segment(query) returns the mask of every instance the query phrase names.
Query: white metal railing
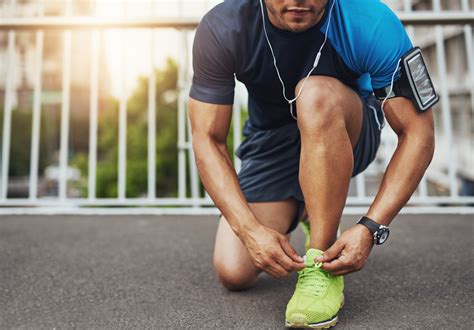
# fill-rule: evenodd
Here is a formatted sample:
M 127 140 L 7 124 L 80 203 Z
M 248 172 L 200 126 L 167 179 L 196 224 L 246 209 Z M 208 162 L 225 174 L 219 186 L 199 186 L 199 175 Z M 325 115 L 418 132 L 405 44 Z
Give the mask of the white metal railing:
M 192 31 L 199 22 L 195 19 L 130 19 L 126 18 L 102 20 L 94 17 L 67 17 L 71 12 L 72 0 L 66 0 L 66 17 L 5 18 L 0 19 L 0 32 L 7 33 L 7 70 L 6 74 L 0 180 L 0 204 L 2 212 L 27 212 L 29 207 L 39 207 L 28 212 L 43 212 L 50 208 L 54 212 L 65 212 L 69 208 L 73 208 L 73 213 L 84 212 L 79 206 L 121 206 L 152 207 L 160 212 L 192 212 L 217 212 L 213 208 L 200 208 L 212 206 L 212 202 L 207 194 L 202 195 L 190 140 L 190 128 L 186 112 L 186 103 L 192 74 L 190 64 L 190 44 L 192 40 Z M 153 35 L 157 29 L 171 27 L 180 30 L 183 51 L 179 63 L 178 88 L 178 161 L 177 196 L 173 198 L 158 198 L 155 187 L 156 175 L 155 170 L 156 158 L 155 151 L 156 121 L 155 46 L 150 47 L 148 102 L 147 116 L 148 120 L 148 159 L 147 196 L 140 198 L 126 198 L 126 170 L 127 102 L 124 83 L 126 66 L 123 53 L 119 54 L 122 60 L 120 80 L 122 88 L 119 101 L 118 160 L 118 198 L 96 198 L 98 119 L 100 35 L 105 29 L 118 28 L 127 31 L 132 28 L 147 29 L 150 33 L 150 44 L 153 44 Z M 412 1 L 404 0 L 404 10 L 398 13 L 405 24 L 410 24 L 409 33 L 413 35 L 416 26 L 423 25 L 434 26 L 436 56 L 437 86 L 441 96 L 441 103 L 437 108 L 442 117 L 443 144 L 446 152 L 445 168 L 429 170 L 410 202 L 415 209 L 436 211 L 438 205 L 463 206 L 474 204 L 474 196 L 458 196 L 458 163 L 453 141 L 453 127 L 447 76 L 445 40 L 443 32 L 446 25 L 460 25 L 463 30 L 470 83 L 470 113 L 474 112 L 474 69 L 472 43 L 472 26 L 474 22 L 474 13 L 469 7 L 468 0 L 460 0 L 462 10 L 451 12 L 441 11 L 440 0 L 433 0 L 433 11 L 413 11 Z M 15 89 L 13 78 L 14 74 L 15 43 L 17 31 L 35 31 L 35 60 L 31 149 L 29 184 L 29 196 L 25 198 L 8 198 L 8 192 L 13 100 Z M 42 82 L 43 51 L 44 35 L 50 30 L 58 30 L 63 32 L 63 58 L 58 193 L 58 198 L 42 198 L 38 196 L 38 175 Z M 68 178 L 68 148 L 70 106 L 72 31 L 76 29 L 87 30 L 91 35 L 90 97 L 89 104 L 90 118 L 87 198 L 71 198 L 67 196 Z M 369 180 L 382 172 L 388 162 L 396 143 L 396 137 L 387 127 L 383 133 L 383 143 L 376 162 L 365 172 L 355 178 L 351 184 L 353 192 L 348 199 L 348 206 L 358 212 L 368 206 L 373 198 L 373 192 L 368 193 Z M 245 98 L 237 97 L 233 117 L 233 139 L 235 148 L 241 140 L 240 113 L 245 106 Z M 429 195 L 428 181 L 441 181 L 440 176 L 444 178 L 448 194 L 441 196 Z M 240 167 L 239 159 L 235 158 L 236 170 Z M 126 32 L 121 45 L 125 46 Z M 13 7 L 16 1 L 10 0 Z

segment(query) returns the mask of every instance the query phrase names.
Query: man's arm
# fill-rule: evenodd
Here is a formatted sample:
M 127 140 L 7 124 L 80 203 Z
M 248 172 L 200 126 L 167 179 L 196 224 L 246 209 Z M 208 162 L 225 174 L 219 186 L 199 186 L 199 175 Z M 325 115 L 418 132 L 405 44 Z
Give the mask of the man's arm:
M 373 203 L 368 211 L 367 216 L 381 224 L 388 225 L 408 201 L 416 189 L 433 157 L 434 149 L 434 124 L 433 113 L 431 109 L 425 112 L 418 112 L 410 100 L 399 97 L 387 101 L 384 110 L 388 122 L 398 137 L 398 144 L 384 175 L 381 185 Z M 355 225 L 344 233 L 324 255 L 320 260 L 324 262 L 323 268 L 331 272 L 335 275 L 341 275 L 360 270 L 364 265 L 373 245 L 373 237 L 367 228 L 361 225 Z
M 375 220 L 379 223 L 384 225 L 388 225 L 408 201 L 416 189 L 433 157 L 435 144 L 434 133 L 434 121 L 432 108 L 425 112 L 418 112 L 410 100 L 403 98 L 396 98 L 386 102 L 385 111 L 386 119 L 398 137 L 398 144 L 395 152 L 391 159 L 376 197 L 367 214 L 368 217 Z
M 207 191 L 216 205 L 225 217 L 236 234 L 240 236 L 246 231 L 259 225 L 255 217 L 248 206 L 239 184 L 232 162 L 227 150 L 226 140 L 228 133 L 231 120 L 232 110 L 232 105 L 221 105 L 205 103 L 190 98 L 189 105 L 189 112 L 192 130 L 192 139 L 197 165 L 201 179 Z
M 254 264 L 259 268 L 276 277 L 283 277 L 293 270 L 298 270 L 302 268 L 302 260 L 291 246 L 285 236 L 260 224 L 251 210 L 240 188 L 239 182 L 230 157 L 227 150 L 226 141 L 232 116 L 232 106 L 205 103 L 191 98 L 189 102 L 189 112 L 192 130 L 192 139 L 197 165 L 201 179 L 207 191 L 228 222 L 230 226 L 246 247 Z

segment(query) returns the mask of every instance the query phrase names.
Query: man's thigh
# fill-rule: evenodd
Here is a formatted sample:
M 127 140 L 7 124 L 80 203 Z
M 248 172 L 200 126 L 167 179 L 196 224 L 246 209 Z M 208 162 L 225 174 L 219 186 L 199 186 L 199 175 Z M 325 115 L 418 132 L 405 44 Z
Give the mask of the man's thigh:
M 254 265 L 250 259 L 247 250 L 243 244 L 233 231 L 225 218 L 222 216 L 219 221 L 215 242 L 214 257 L 214 265 L 218 268 L 234 269 L 245 273 L 257 275 L 259 271 Z M 285 235 L 297 215 L 299 207 L 298 202 L 292 198 L 284 201 L 272 202 L 249 203 L 250 208 L 257 218 L 260 223 L 265 226 L 273 229 Z

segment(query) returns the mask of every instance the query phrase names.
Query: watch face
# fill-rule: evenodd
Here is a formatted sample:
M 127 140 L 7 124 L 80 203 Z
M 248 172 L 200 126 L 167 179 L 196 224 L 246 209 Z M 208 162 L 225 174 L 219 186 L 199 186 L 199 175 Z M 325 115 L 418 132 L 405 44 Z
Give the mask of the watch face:
M 383 228 L 379 230 L 378 234 L 378 238 L 377 242 L 378 244 L 382 244 L 388 239 L 389 235 L 389 230 L 387 228 Z

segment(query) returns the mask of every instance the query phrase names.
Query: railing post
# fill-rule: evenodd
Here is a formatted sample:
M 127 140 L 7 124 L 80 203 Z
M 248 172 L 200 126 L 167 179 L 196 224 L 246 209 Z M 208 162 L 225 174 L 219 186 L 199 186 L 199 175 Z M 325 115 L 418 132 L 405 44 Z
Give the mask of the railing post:
M 185 199 L 187 194 L 186 180 L 187 176 L 186 165 L 186 151 L 187 147 L 186 142 L 186 123 L 187 119 L 186 112 L 186 99 L 187 97 L 186 92 L 186 69 L 185 66 L 189 65 L 186 61 L 186 55 L 181 54 L 178 63 L 178 79 L 177 83 L 178 95 L 178 100 L 177 105 L 178 109 L 178 139 L 177 143 L 178 153 L 178 198 Z M 181 38 L 184 48 L 187 44 L 187 40 Z
M 121 33 L 124 36 L 121 40 L 121 49 L 120 53 L 121 65 L 121 90 L 119 104 L 119 108 L 118 147 L 118 200 L 125 200 L 126 196 L 126 158 L 127 150 L 126 145 L 127 123 L 127 98 L 126 94 L 127 66 L 125 54 L 126 50 L 125 43 L 128 36 L 127 31 L 122 30 Z M 127 17 L 126 2 L 122 1 L 123 11 L 123 17 Z
M 89 141 L 88 186 L 88 199 L 91 201 L 96 198 L 97 160 L 98 120 L 98 109 L 99 87 L 99 73 L 100 39 L 101 33 L 98 29 L 92 32 L 91 45 L 92 49 L 91 54 L 91 62 L 90 85 L 90 96 Z
M 8 63 L 7 70 L 5 88 L 4 113 L 3 122 L 2 154 L 2 162 L 0 184 L 1 182 L 0 191 L 0 200 L 6 200 L 8 192 L 9 174 L 10 148 L 11 142 L 11 130 L 12 114 L 14 99 L 15 85 L 15 71 L 16 67 L 15 60 L 15 31 L 11 30 L 8 33 L 7 58 Z M 16 0 L 10 0 L 10 9 L 13 14 L 15 7 Z
M 32 131 L 31 140 L 30 174 L 29 183 L 29 198 L 33 200 L 37 198 L 38 175 L 39 155 L 40 133 L 41 109 L 42 87 L 42 63 L 43 47 L 44 33 L 41 31 L 36 31 L 36 38 L 35 61 L 35 73 L 33 105 Z
M 450 193 L 450 197 L 456 197 L 458 194 L 458 187 L 456 174 L 457 168 L 457 161 L 455 149 L 453 142 L 453 138 L 452 121 L 447 77 L 446 68 L 446 61 L 444 43 L 444 35 L 443 28 L 440 24 L 435 26 L 436 45 L 437 63 L 439 76 L 442 117 L 443 122 L 444 136 L 446 145 L 448 164 L 448 173 Z M 441 7 L 440 0 L 433 0 L 433 7 L 435 12 L 441 12 Z
M 155 58 L 154 39 L 155 34 L 153 29 L 150 29 L 150 62 L 149 75 L 148 98 L 148 185 L 148 198 L 152 200 L 156 197 L 156 187 L 155 189 L 156 181 L 156 132 L 156 87 L 155 66 L 154 62 Z M 152 7 L 153 9 L 153 2 Z
M 197 201 L 200 196 L 200 181 L 196 164 L 194 151 L 192 147 L 192 136 L 191 125 L 186 107 L 187 103 L 186 100 L 188 95 L 189 89 L 188 83 L 190 75 L 188 70 L 189 66 L 189 51 L 190 53 L 188 38 L 188 34 L 186 30 L 180 32 L 183 39 L 184 50 L 183 67 L 183 75 L 184 79 L 182 101 L 186 118 L 185 120 L 187 132 L 187 140 L 185 144 L 188 152 L 187 154 L 190 173 L 191 185 L 191 196 L 193 201 L 192 203 L 194 207 L 200 206 Z
M 233 155 L 230 156 L 233 157 L 234 161 L 234 167 L 237 173 L 240 171 L 241 161 L 238 157 L 235 156 L 235 152 L 239 145 L 242 139 L 241 119 L 241 115 L 242 107 L 241 103 L 237 101 L 235 103 L 233 107 Z
M 59 193 L 59 199 L 64 201 L 67 197 L 68 169 L 68 156 L 69 128 L 70 106 L 71 71 L 72 32 L 69 30 L 65 30 L 63 37 L 63 72 L 62 91 L 61 114 L 60 143 L 59 175 L 58 179 Z M 72 0 L 67 0 L 66 5 L 66 15 L 69 16 L 72 14 Z
M 469 73 L 469 81 L 468 83 L 470 87 L 471 103 L 470 108 L 471 106 L 471 112 L 474 117 L 474 58 L 473 41 L 473 37 L 472 33 L 473 25 L 465 25 L 464 28 L 467 61 Z M 462 10 L 466 12 L 470 12 L 469 4 L 468 0 L 462 0 Z

